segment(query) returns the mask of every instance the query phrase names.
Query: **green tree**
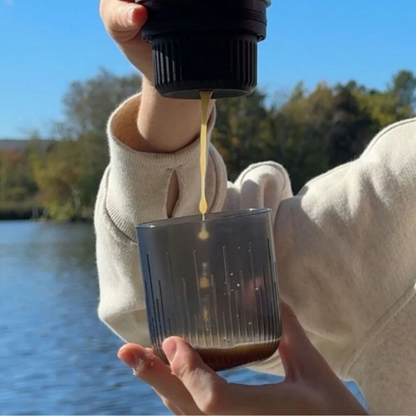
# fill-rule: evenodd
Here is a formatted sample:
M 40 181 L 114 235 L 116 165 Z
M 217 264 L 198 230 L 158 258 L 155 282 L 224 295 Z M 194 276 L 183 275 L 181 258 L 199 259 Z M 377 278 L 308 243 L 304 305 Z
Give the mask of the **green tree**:
M 58 139 L 77 141 L 83 149 L 83 157 L 82 178 L 79 191 L 81 200 L 83 205 L 92 208 L 95 201 L 95 196 L 105 168 L 108 164 L 108 147 L 105 133 L 109 116 L 120 103 L 140 90 L 141 80 L 139 76 L 135 74 L 124 76 L 117 76 L 102 68 L 96 76 L 85 81 L 75 81 L 69 87 L 63 98 L 64 121 L 56 124 L 55 129 L 55 135 Z
M 273 154 L 283 156 L 275 159 L 285 166 L 288 171 L 292 181 L 293 190 L 297 192 L 309 179 L 329 169 L 328 156 L 329 139 L 328 134 L 333 118 L 334 92 L 326 83 L 320 83 L 311 93 L 304 90 L 300 95 L 299 88 L 295 88 L 294 92 L 288 101 L 277 114 L 275 132 L 283 127 L 286 135 L 275 142 L 278 147 Z
M 391 85 L 384 91 L 373 89 L 368 89 L 363 86 L 359 86 L 350 82 L 347 86 L 358 101 L 361 111 L 368 112 L 374 120 L 374 133 L 379 130 L 395 122 L 414 116 L 414 111 L 416 84 L 416 80 L 412 72 L 404 70 L 393 76 Z
M 37 187 L 32 174 L 30 165 L 28 161 L 28 155 L 26 151 L 14 150 L 10 150 L 0 152 L 0 201 L 2 201 L 21 203 L 29 199 L 33 199 L 37 191 Z
M 413 109 L 416 103 L 416 78 L 413 72 L 406 70 L 402 70 L 393 76 L 392 84 L 390 90 L 395 94 L 397 98 L 397 102 L 400 107 L 407 107 Z
M 268 111 L 265 105 L 266 95 L 260 91 L 256 91 L 251 96 L 242 98 L 234 98 L 217 101 L 217 121 L 215 130 L 213 133 L 213 143 L 217 146 L 227 165 L 230 178 L 235 179 L 239 173 L 254 161 L 261 161 L 268 157 L 267 150 L 267 144 L 271 141 L 270 130 L 270 121 Z
M 361 154 L 375 133 L 375 123 L 371 116 L 366 109 L 361 109 L 357 100 L 348 86 L 339 86 L 336 90 L 332 110 L 332 121 L 327 133 L 329 138 L 328 159 L 328 163 L 329 167 L 334 167 L 350 161 Z
M 39 198 L 43 206 L 47 209 L 50 216 L 56 219 L 64 219 L 79 218 L 83 217 L 83 211 L 84 207 L 81 198 L 81 194 L 83 175 L 83 169 L 85 165 L 85 151 L 80 141 L 61 140 L 50 147 L 46 153 L 38 152 L 32 156 L 33 172 L 40 191 Z

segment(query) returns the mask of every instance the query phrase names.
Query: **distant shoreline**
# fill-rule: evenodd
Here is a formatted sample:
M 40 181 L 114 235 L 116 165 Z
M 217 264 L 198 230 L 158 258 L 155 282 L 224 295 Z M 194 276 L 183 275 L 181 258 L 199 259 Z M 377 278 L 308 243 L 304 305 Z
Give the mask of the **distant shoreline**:
M 39 219 L 42 215 L 43 209 L 36 207 L 12 207 L 8 208 L 0 206 L 0 221 L 5 220 L 34 220 Z
M 16 207 L 2 207 L 0 204 L 0 221 L 46 221 L 57 221 L 50 218 L 42 207 L 28 207 L 24 206 Z M 75 217 L 71 218 L 59 220 L 59 222 L 92 222 L 92 218 L 88 217 Z

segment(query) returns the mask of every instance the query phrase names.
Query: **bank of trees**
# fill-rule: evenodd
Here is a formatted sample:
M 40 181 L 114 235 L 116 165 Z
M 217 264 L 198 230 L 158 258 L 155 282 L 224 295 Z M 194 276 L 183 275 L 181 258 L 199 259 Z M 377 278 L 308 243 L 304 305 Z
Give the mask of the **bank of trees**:
M 239 172 L 251 163 L 263 160 L 274 160 L 284 165 L 290 174 L 295 192 L 313 177 L 334 167 L 357 157 L 376 133 L 385 126 L 414 115 L 416 102 L 416 77 L 412 72 L 403 70 L 394 75 L 389 85 L 383 90 L 371 89 L 354 81 L 332 86 L 322 82 L 309 92 L 301 82 L 294 89 L 283 105 L 276 105 L 268 99 L 265 92 L 259 91 L 246 98 L 222 100 L 217 103 L 218 113 L 217 124 L 212 139 L 225 159 L 231 178 L 235 178 Z M 0 206 L 40 206 L 45 208 L 50 217 L 60 219 L 91 217 L 97 190 L 103 172 L 108 163 L 108 151 L 105 133 L 108 116 L 122 100 L 138 91 L 140 87 L 140 78 L 136 75 L 118 77 L 103 69 L 93 79 L 71 83 L 63 98 L 64 120 L 53 126 L 53 137 L 57 140 L 47 144 L 34 134 L 24 150 L 10 150 L 0 152 Z

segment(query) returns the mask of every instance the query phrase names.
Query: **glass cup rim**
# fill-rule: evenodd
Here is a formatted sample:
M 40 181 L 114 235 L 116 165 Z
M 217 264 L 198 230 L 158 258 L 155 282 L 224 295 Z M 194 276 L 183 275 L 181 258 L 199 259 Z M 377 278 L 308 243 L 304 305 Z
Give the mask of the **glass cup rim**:
M 221 222 L 226 220 L 265 214 L 273 211 L 269 208 L 251 208 L 239 210 L 210 213 L 205 215 L 205 221 L 202 221 L 202 215 L 200 214 L 196 215 L 172 218 L 147 222 L 137 225 L 136 228 L 139 229 L 167 228 L 182 225 L 196 224 L 217 222 Z

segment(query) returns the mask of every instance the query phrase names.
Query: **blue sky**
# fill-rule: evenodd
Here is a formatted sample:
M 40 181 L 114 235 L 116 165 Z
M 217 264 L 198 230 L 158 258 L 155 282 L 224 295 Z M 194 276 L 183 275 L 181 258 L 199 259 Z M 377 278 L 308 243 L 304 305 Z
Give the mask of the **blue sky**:
M 389 81 L 392 74 L 400 69 L 416 70 L 416 0 L 275 0 L 269 11 L 269 38 L 260 47 L 259 84 L 272 90 L 287 93 L 298 81 L 303 80 L 308 87 L 313 87 L 320 79 L 332 83 L 354 79 L 371 87 L 383 88 Z M 47 133 L 51 120 L 59 119 L 61 112 L 60 99 L 70 81 L 93 76 L 101 65 L 118 74 L 125 74 L 134 70 L 106 35 L 98 15 L 98 0 L 0 0 L 0 137 L 23 137 L 27 131 L 37 128 Z

